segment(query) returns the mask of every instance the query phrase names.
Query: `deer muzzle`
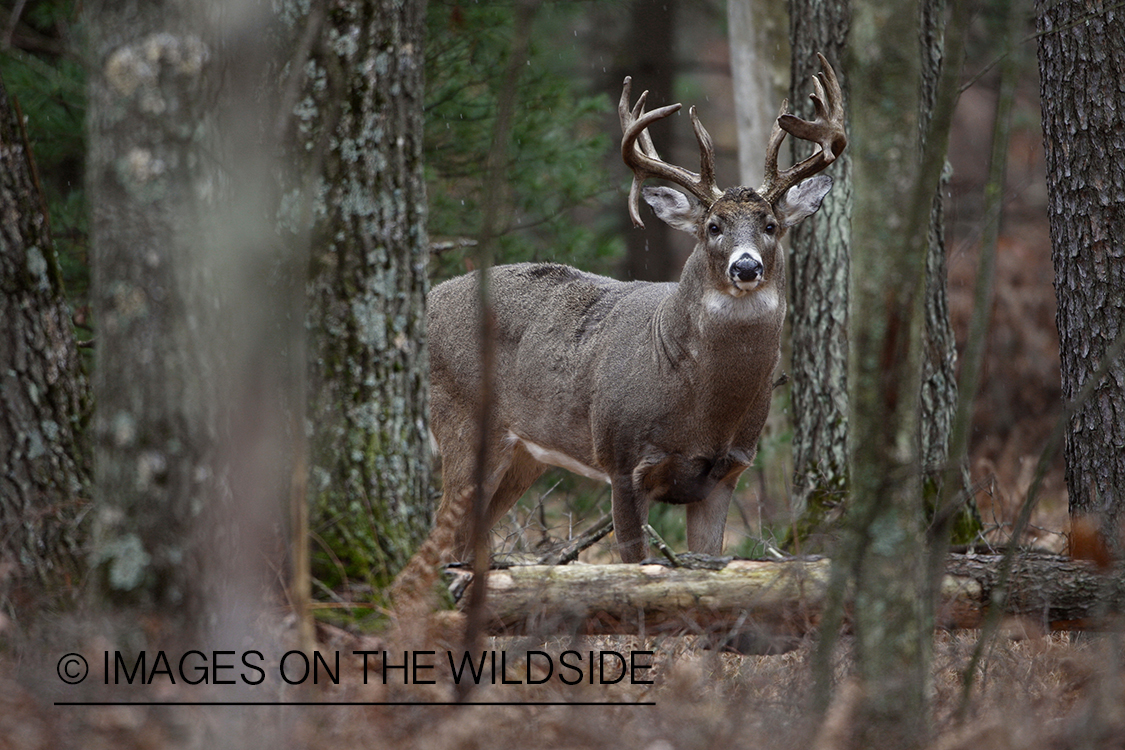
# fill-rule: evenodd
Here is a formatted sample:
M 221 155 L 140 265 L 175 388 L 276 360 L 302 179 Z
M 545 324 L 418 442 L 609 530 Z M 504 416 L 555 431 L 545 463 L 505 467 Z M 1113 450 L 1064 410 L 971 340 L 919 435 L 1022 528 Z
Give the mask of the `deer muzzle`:
M 744 252 L 733 259 L 728 268 L 729 276 L 736 286 L 743 289 L 751 288 L 761 280 L 764 274 L 764 267 L 761 260 L 748 253 Z

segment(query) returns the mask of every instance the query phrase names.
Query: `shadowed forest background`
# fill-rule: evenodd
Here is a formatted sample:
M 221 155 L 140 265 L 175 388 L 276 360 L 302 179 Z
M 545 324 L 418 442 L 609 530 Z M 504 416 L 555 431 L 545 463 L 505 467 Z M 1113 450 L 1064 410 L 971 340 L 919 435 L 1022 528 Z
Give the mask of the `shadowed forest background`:
M 922 161 L 929 118 L 941 119 L 941 57 L 962 18 L 965 45 L 931 226 L 945 227 L 924 251 L 945 262 L 922 287 L 953 333 L 946 343 L 928 305 L 911 324 L 924 366 L 917 453 L 907 463 L 917 484 L 917 549 L 901 576 L 944 552 L 1075 556 L 1098 575 L 1092 616 L 1061 624 L 1053 611 L 996 619 L 979 628 L 928 631 L 929 605 L 920 605 L 925 644 L 897 670 L 877 668 L 863 616 L 895 602 L 864 599 L 874 567 L 861 551 L 902 543 L 847 524 L 861 479 L 816 447 L 801 389 L 847 332 L 797 319 L 783 337 L 782 372 L 755 466 L 743 475 L 728 521 L 724 554 L 756 559 L 856 558 L 836 582 L 837 604 L 784 648 L 741 647 L 697 626 L 672 634 L 591 635 L 563 615 L 502 635 L 467 632 L 444 598 L 422 597 L 424 613 L 390 601 L 389 585 L 433 525 L 441 474 L 427 447 L 424 294 L 429 285 L 492 263 L 550 260 L 622 279 L 674 282 L 693 243 L 647 214 L 643 233 L 628 222 L 616 107 L 625 75 L 650 92 L 648 109 L 683 101 L 686 110 L 650 131 L 663 158 L 692 168 L 698 157 L 685 106 L 694 104 L 714 139 L 720 185 L 757 184 L 767 128 L 783 96 L 805 117 L 816 57 L 789 48 L 825 51 L 849 90 L 848 119 L 880 82 L 842 33 L 824 40 L 767 3 L 676 0 L 565 3 L 335 0 L 325 4 L 162 2 L 153 7 L 60 0 L 15 0 L 0 7 L 3 181 L 4 297 L 3 398 L 0 560 L 0 748 L 93 747 L 601 747 L 612 743 L 654 750 L 713 747 L 1114 748 L 1125 743 L 1120 629 L 1121 545 L 1113 441 L 1125 439 L 1122 368 L 1102 353 L 1121 350 L 1122 169 L 1078 190 L 1096 218 L 1091 243 L 1078 231 L 1063 245 L 1094 247 L 1092 266 L 1053 259 L 1051 217 L 1065 213 L 1050 196 L 1045 138 L 1056 160 L 1079 151 L 1040 118 L 1056 95 L 1039 72 L 1074 52 L 1036 52 L 1044 37 L 1087 28 L 1107 81 L 1101 108 L 1080 97 L 1070 136 L 1098 122 L 1120 155 L 1125 72 L 1119 3 L 921 2 L 920 81 L 901 127 Z M 99 676 L 101 653 L 148 654 L 189 648 L 382 654 L 344 665 L 339 685 L 187 686 L 181 681 L 70 686 L 55 669 L 60 654 L 85 653 Z M 506 651 L 532 676 L 530 651 L 653 651 L 652 685 L 460 687 L 368 683 L 367 676 L 404 652 L 463 647 Z M 493 553 L 507 564 L 545 559 L 609 512 L 609 487 L 551 469 L 491 534 Z M 871 215 L 862 151 L 853 137 L 831 209 L 792 239 L 789 307 L 803 309 L 806 284 L 861 319 L 845 270 L 804 271 L 850 208 L 853 169 L 860 213 Z M 953 459 L 955 386 L 931 412 L 925 385 L 960 375 L 991 247 L 995 263 L 964 465 Z M 789 3 L 790 13 L 829 28 L 851 12 L 852 33 L 892 33 L 893 3 Z M 1060 363 L 1060 339 L 1081 299 L 1058 314 L 1056 288 L 1099 288 L 1076 365 Z M 1067 459 L 1095 433 L 1111 454 L 1076 500 L 1067 490 Z M 653 529 L 677 551 L 686 548 L 682 508 L 658 505 L 649 516 Z M 1086 415 L 1062 442 L 1069 403 L 1091 401 L 1105 425 Z M 579 564 L 615 562 L 612 535 L 582 551 Z M 880 709 L 883 693 L 918 693 L 921 709 Z M 1108 386 L 1080 396 L 1079 387 L 1101 364 Z M 887 215 L 903 210 L 913 194 L 888 188 Z M 219 700 L 230 706 L 141 706 L 141 702 Z M 845 244 L 855 274 L 871 256 Z M 338 705 L 235 705 L 262 700 Z M 1059 371 L 1081 373 L 1066 389 Z M 70 700 L 124 705 L 57 705 Z
M 552 260 L 623 278 L 674 280 L 692 244 L 657 221 L 644 234 L 628 227 L 621 195 L 625 178 L 614 148 L 616 125 L 610 106 L 626 73 L 645 83 L 650 68 L 669 93 L 653 87 L 653 100 L 697 102 L 712 130 L 724 185 L 736 182 L 738 149 L 725 9 L 716 4 L 675 2 L 655 8 L 607 3 L 576 7 L 545 5 L 538 9 L 529 48 L 530 70 L 518 84 L 512 149 L 504 178 L 508 217 L 498 240 L 497 262 Z M 1029 484 L 1037 457 L 1061 408 L 1053 289 L 1035 58 L 1023 53 L 1004 194 L 996 298 L 989 329 L 983 380 L 975 408 L 970 470 L 987 533 L 1000 540 Z M 481 212 L 482 168 L 495 115 L 497 81 L 472 78 L 497 73 L 481 63 L 505 55 L 513 34 L 511 9 L 492 5 L 466 7 L 430 2 L 427 44 L 426 152 L 433 283 L 472 268 Z M 74 51 L 76 12 L 65 3 L 30 3 L 10 24 L 4 74 L 7 87 L 21 103 L 50 211 L 52 230 L 69 299 L 79 316 L 78 335 L 89 336 L 87 287 L 89 280 L 83 182 L 83 75 Z M 950 315 L 960 350 L 967 332 L 982 222 L 981 209 L 996 91 L 996 30 L 1005 20 L 991 17 L 986 7 L 975 17 L 965 76 L 992 65 L 960 94 L 949 153 L 950 177 L 946 187 Z M 786 526 L 790 430 L 783 393 L 763 442 L 757 469 L 744 478 L 738 502 L 746 533 L 760 539 L 759 523 Z M 1032 533 L 1044 547 L 1061 552 L 1066 528 L 1066 497 L 1059 455 L 1045 482 Z M 678 118 L 653 135 L 677 163 L 690 163 L 695 146 L 685 118 Z M 597 496 L 601 487 L 560 471 L 541 481 L 537 494 Z M 655 43 L 628 44 L 646 23 L 659 26 L 678 52 L 672 56 Z M 591 501 L 575 498 L 585 512 Z

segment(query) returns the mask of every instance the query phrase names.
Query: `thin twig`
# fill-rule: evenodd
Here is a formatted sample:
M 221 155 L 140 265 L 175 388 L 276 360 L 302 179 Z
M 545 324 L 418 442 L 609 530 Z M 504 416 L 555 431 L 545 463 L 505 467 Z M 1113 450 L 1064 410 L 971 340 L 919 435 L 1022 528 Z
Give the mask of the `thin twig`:
M 652 526 L 646 523 L 643 527 L 653 544 L 669 561 L 673 567 L 682 567 L 682 564 L 670 547 L 654 529 Z
M 959 478 L 967 456 L 974 404 L 978 392 L 994 292 L 996 254 L 1000 230 L 1004 187 L 1010 138 L 1013 107 L 1020 69 L 1018 56 L 1010 55 L 1003 67 L 993 126 L 988 177 L 985 185 L 984 226 L 973 302 L 974 306 L 962 359 L 956 408 L 948 441 L 947 460 L 934 519 L 930 529 L 930 584 L 933 592 L 939 587 L 950 542 L 950 533 L 954 520 L 967 498 Z M 1004 40 L 1009 49 L 1014 45 L 1015 21 L 1018 12 L 1016 3 L 1009 0 L 1009 36 Z
M 17 26 L 24 8 L 26 4 L 26 0 L 18 0 L 10 15 L 8 27 L 6 31 L 0 48 L 7 50 L 11 47 Z
M 996 586 L 991 590 L 988 612 L 980 631 L 977 643 L 969 663 L 962 676 L 963 684 L 962 702 L 959 711 L 962 719 L 966 713 L 968 700 L 977 669 L 985 648 L 998 629 L 1008 595 L 1008 583 L 1018 547 L 1018 540 L 1027 528 L 1033 511 L 1037 503 L 1042 482 L 1056 455 L 1066 433 L 1066 429 L 1074 415 L 1086 402 L 1117 360 L 1125 351 L 1125 330 L 1122 330 L 1116 339 L 1106 352 L 1094 374 L 1085 382 L 1076 398 L 1065 406 L 1055 424 L 1037 463 L 1033 480 L 1019 514 L 1012 527 L 1011 536 L 998 572 Z
M 1003 190 L 1011 128 L 1011 117 L 1020 69 L 1018 52 L 1023 42 L 1014 41 L 1019 8 L 1015 0 L 1007 0 L 1008 34 L 1005 40 L 1005 52 L 993 128 L 989 172 L 985 188 L 985 227 L 983 232 L 980 262 L 974 294 L 974 308 L 963 358 L 957 409 L 949 440 L 948 465 L 942 484 L 941 496 L 934 525 L 940 532 L 932 535 L 931 586 L 938 588 L 949 543 L 949 530 L 955 510 L 955 480 L 967 453 L 973 406 L 978 389 L 994 289 L 996 251 L 999 237 Z M 982 628 L 973 659 L 963 676 L 963 688 L 958 715 L 961 720 L 966 716 L 976 660 L 982 652 L 986 631 Z M 1009 545 L 1008 557 L 1015 545 Z
M 1061 32 L 1085 23 L 1095 16 L 1104 14 L 1108 12 L 1125 6 L 1125 0 L 1119 1 L 1094 13 L 1084 16 L 1062 26 L 1035 32 L 1024 37 L 1014 46 L 1002 53 L 983 67 L 973 76 L 964 82 L 959 89 L 960 94 L 974 85 L 994 67 L 1004 61 L 1017 50 L 1019 46 L 1052 34 Z M 1013 17 L 1009 19 L 1009 24 L 1015 24 L 1018 19 Z
M 488 297 L 488 277 L 499 220 L 504 175 L 499 171 L 508 147 L 511 119 L 514 109 L 519 77 L 529 55 L 531 28 L 537 5 L 536 0 L 524 0 L 517 6 L 512 45 L 504 80 L 498 99 L 492 142 L 485 166 L 485 196 L 480 236 L 476 250 L 480 275 L 479 288 L 481 367 L 481 386 L 478 442 L 474 478 L 475 490 L 471 518 L 473 561 L 473 579 L 465 612 L 464 648 L 468 651 L 474 651 L 484 631 L 489 561 L 486 499 L 484 489 L 493 395 L 493 322 Z M 457 696 L 459 703 L 466 700 L 472 687 L 471 681 L 458 683 Z

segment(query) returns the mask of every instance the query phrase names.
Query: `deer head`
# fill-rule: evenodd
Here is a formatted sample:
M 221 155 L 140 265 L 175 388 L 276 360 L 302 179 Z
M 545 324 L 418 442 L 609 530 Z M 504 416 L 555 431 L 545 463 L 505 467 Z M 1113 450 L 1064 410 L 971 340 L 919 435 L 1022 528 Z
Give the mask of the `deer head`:
M 756 191 L 742 186 L 724 192 L 715 183 L 713 142 L 692 107 L 689 112 L 700 151 L 700 173 L 661 161 L 648 134 L 649 125 L 680 110 L 680 103 L 645 113 L 647 90 L 630 110 L 631 79 L 626 77 L 618 109 L 623 132 L 621 155 L 634 174 L 629 196 L 629 212 L 635 227 L 644 227 L 637 208 L 643 182 L 650 178 L 664 179 L 685 189 L 688 195 L 665 188 L 645 188 L 642 194 L 659 217 L 673 227 L 697 236 L 700 248 L 708 250 L 717 266 L 715 276 L 727 278 L 726 292 L 737 298 L 757 288 L 767 275 L 779 241 L 786 231 L 816 210 L 831 186 L 830 177 L 809 178 L 827 168 L 843 151 L 847 144 L 841 88 L 832 68 L 822 55 L 817 55 L 825 71 L 813 79 L 815 91 L 811 96 L 817 113 L 814 121 L 805 121 L 788 113 L 788 102 L 784 99 L 767 145 L 764 182 Z M 782 172 L 777 165 L 779 149 L 786 133 L 819 144 L 818 152 Z

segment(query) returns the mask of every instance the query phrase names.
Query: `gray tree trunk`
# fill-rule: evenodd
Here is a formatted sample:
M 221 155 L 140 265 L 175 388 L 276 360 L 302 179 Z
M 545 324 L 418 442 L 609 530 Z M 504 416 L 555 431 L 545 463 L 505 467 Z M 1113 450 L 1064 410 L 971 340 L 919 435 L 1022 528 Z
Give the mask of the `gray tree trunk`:
M 796 515 L 802 516 L 800 532 L 815 530 L 847 494 L 848 384 L 848 288 L 852 195 L 851 164 L 855 154 L 849 149 L 833 167 L 834 187 L 820 211 L 795 230 L 790 241 L 791 252 L 789 289 L 793 346 L 791 375 L 792 391 L 794 483 L 793 499 Z M 956 351 L 948 310 L 943 205 L 939 189 L 933 199 L 926 272 L 920 428 L 922 466 L 929 476 L 944 467 L 957 394 L 955 374 Z M 831 62 L 844 61 L 850 13 L 847 2 L 822 3 L 790 0 L 790 36 L 794 51 L 791 101 L 806 118 L 813 114 L 802 92 L 816 69 L 815 52 L 822 51 Z M 944 1 L 929 0 L 921 3 L 922 111 L 917 127 L 921 139 L 928 124 L 941 66 Z M 808 143 L 793 141 L 794 159 L 804 158 L 812 150 Z M 841 77 L 847 100 L 850 75 L 845 67 Z
M 923 479 L 926 461 L 920 420 L 928 417 L 922 408 L 926 337 L 928 268 L 934 245 L 934 198 L 944 163 L 970 9 L 966 0 L 955 0 L 943 50 L 944 68 L 928 92 L 919 84 L 928 65 L 921 60 L 936 45 L 926 13 L 935 7 L 923 2 L 922 15 L 906 14 L 892 1 L 854 7 L 849 53 L 852 61 L 853 168 L 856 200 L 852 226 L 852 349 L 850 363 L 852 505 L 840 567 L 833 570 L 836 585 L 850 577 L 855 581 L 856 670 L 860 681 L 860 727 L 854 747 L 920 748 L 928 741 L 928 704 L 931 638 L 940 564 L 928 557 L 945 544 L 928 547 Z
M 922 378 L 925 271 L 932 191 L 920 208 L 912 205 L 919 190 L 920 57 L 917 15 L 904 12 L 900 3 L 890 0 L 854 6 L 849 44 L 853 172 L 855 203 L 852 226 L 850 395 L 851 501 L 842 565 L 851 567 L 855 582 L 856 669 L 863 691 L 858 747 L 904 748 L 921 746 L 926 739 L 930 625 L 928 618 L 925 544 L 919 437 L 919 407 Z
M 308 321 L 310 355 L 308 421 L 310 438 L 309 489 L 314 533 L 332 553 L 322 556 L 329 566 L 317 569 L 322 576 L 362 576 L 375 585 L 388 584 L 429 530 L 432 513 L 430 461 L 428 445 L 428 372 L 424 304 L 427 282 L 426 200 L 422 166 L 424 1 L 336 1 L 330 4 L 311 59 L 301 132 L 313 153 L 322 153 L 321 179 L 311 186 L 314 214 Z
M 928 483 L 938 482 L 945 467 L 958 392 L 956 377 L 956 343 L 948 310 L 948 276 L 945 241 L 944 203 L 940 186 L 933 197 L 926 265 L 925 298 L 925 322 L 923 334 L 923 368 L 920 405 L 921 447 L 922 467 Z M 923 0 L 920 4 L 922 106 L 918 135 L 923 145 L 926 131 L 929 126 L 942 68 L 946 0 Z M 937 494 L 930 490 L 928 496 L 932 502 Z
M 189 632 L 203 624 L 207 551 L 200 542 L 198 519 L 217 502 L 221 472 L 216 461 L 218 425 L 215 293 L 205 269 L 201 195 L 210 187 L 197 125 L 212 121 L 212 53 L 184 4 L 172 0 L 136 6 L 101 3 L 87 4 L 92 66 L 88 84 L 88 138 L 87 187 L 91 200 L 91 300 L 98 328 L 93 388 L 97 406 L 94 424 L 97 511 L 94 563 L 102 596 L 108 601 L 168 618 L 174 628 Z
M 794 429 L 793 446 L 793 507 L 803 530 L 815 529 L 830 510 L 843 502 L 848 488 L 847 450 L 848 428 L 848 302 L 850 231 L 853 198 L 852 169 L 853 150 L 849 148 L 832 166 L 833 188 L 818 212 L 792 231 L 788 267 L 792 338 L 791 394 Z M 849 119 L 849 75 L 844 66 L 851 12 L 846 1 L 824 3 L 807 0 L 790 0 L 790 42 L 793 48 L 790 101 L 792 110 L 805 119 L 813 116 L 808 98 L 811 77 L 819 71 L 816 52 L 824 54 L 839 73 Z M 812 150 L 806 141 L 790 139 L 794 160 L 804 159 Z
M 39 593 L 63 593 L 67 584 L 75 584 L 80 570 L 82 531 L 79 522 L 89 501 L 90 459 L 82 428 L 88 409 L 88 385 L 80 360 L 43 201 L 34 172 L 32 155 L 21 124 L 0 80 L 0 332 L 0 467 L 0 562 L 0 601 L 32 601 L 29 612 L 42 602 Z
M 738 141 L 738 185 L 756 187 L 762 183 L 765 151 L 782 100 L 788 97 L 789 61 L 788 14 L 785 5 L 768 0 L 733 0 L 727 4 L 731 70 Z M 762 487 L 764 491 L 760 499 L 760 514 L 765 523 L 786 524 L 793 514 L 783 495 L 777 501 L 767 487 L 789 488 L 788 470 L 791 462 L 785 454 L 772 461 L 763 463 Z M 788 391 L 777 389 L 765 430 L 766 434 L 782 435 L 791 433 L 790 411 L 787 407 Z M 780 371 L 790 372 L 788 339 L 783 339 Z M 782 153 L 780 160 L 782 168 L 787 166 L 788 159 Z
M 1071 402 L 1098 367 L 1110 345 L 1125 332 L 1125 166 L 1122 162 L 1121 134 L 1125 126 L 1125 37 L 1122 33 L 1122 11 L 1109 3 L 1064 1 L 1037 4 L 1042 113 L 1054 266 L 1063 396 Z M 1071 420 L 1066 433 L 1066 477 L 1071 517 L 1091 514 L 1099 517 L 1100 529 L 1111 547 L 1121 552 L 1125 477 L 1125 358 L 1120 358 Z
M 91 200 L 92 300 L 97 328 L 97 362 L 95 372 L 95 538 L 91 556 L 98 602 L 113 618 L 112 639 L 138 645 L 157 631 L 164 639 L 197 645 L 208 631 L 239 639 L 259 609 L 263 588 L 277 580 L 282 504 L 288 492 L 292 432 L 301 428 L 285 413 L 294 400 L 291 355 L 300 348 L 290 333 L 301 321 L 290 314 L 291 263 L 276 243 L 276 148 L 261 141 L 273 122 L 261 84 L 268 66 L 268 21 L 254 13 L 225 15 L 225 6 L 182 0 L 135 5 L 93 2 L 86 7 L 90 40 L 88 190 Z
M 789 60 L 788 17 L 784 6 L 770 0 L 732 0 L 727 4 L 732 76 L 738 140 L 739 185 L 757 186 L 762 182 L 765 150 L 782 98 L 788 97 Z

